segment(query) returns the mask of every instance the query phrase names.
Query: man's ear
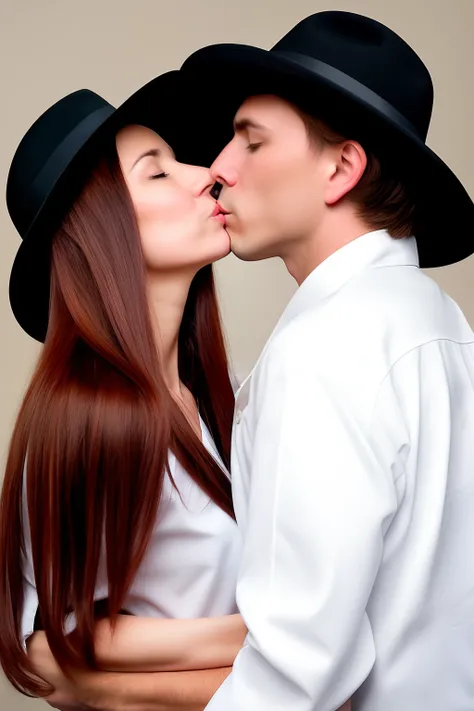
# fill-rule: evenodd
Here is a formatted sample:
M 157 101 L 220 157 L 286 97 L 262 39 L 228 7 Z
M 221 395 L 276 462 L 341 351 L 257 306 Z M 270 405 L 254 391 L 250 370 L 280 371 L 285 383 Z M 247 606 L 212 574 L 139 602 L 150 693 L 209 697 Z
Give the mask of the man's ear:
M 329 175 L 324 194 L 324 198 L 327 205 L 334 205 L 356 186 L 363 175 L 367 165 L 367 157 L 365 152 L 361 145 L 354 141 L 345 141 L 328 149 L 332 154 Z

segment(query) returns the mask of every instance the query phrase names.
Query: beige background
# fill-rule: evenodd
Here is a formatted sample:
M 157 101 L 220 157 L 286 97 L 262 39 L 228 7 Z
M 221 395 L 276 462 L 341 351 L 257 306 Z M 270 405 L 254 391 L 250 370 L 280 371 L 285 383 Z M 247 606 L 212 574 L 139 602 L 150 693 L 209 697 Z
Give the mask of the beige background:
M 429 143 L 451 166 L 474 196 L 472 129 L 474 125 L 474 94 L 473 90 L 474 46 L 472 39 L 474 20 L 474 0 L 340 0 L 336 3 L 313 0 L 133 0 L 0 0 L 0 70 L 2 115 L 0 139 L 0 173 L 4 181 L 14 149 L 31 122 L 52 103 L 70 91 L 84 87 L 96 90 L 113 103 L 118 103 L 151 78 L 180 64 L 191 51 L 205 44 L 222 41 L 255 44 L 268 48 L 295 23 L 310 13 L 327 9 L 346 9 L 373 16 L 394 28 L 414 47 L 431 70 L 437 92 Z M 294 289 L 294 284 L 278 261 L 244 265 L 231 256 L 218 265 L 223 311 L 235 369 L 240 378 L 247 373 Z M 19 241 L 1 200 L 0 217 L 0 319 L 1 327 L 0 372 L 0 464 L 2 468 L 12 423 L 39 348 L 17 326 L 9 310 L 7 290 L 9 271 Z M 474 257 L 457 265 L 432 274 L 459 303 L 474 325 Z M 15 711 L 39 705 L 3 687 L 0 679 L 0 711 Z

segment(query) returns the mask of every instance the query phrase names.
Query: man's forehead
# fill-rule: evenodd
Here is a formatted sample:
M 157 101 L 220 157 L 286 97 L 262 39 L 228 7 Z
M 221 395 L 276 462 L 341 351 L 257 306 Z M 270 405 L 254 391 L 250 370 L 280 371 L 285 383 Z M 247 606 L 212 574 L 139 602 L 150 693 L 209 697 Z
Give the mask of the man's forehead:
M 266 128 L 272 122 L 272 118 L 276 118 L 280 112 L 295 111 L 291 103 L 282 98 L 272 94 L 261 94 L 248 97 L 241 105 L 235 115 L 234 122 L 234 126 L 241 129 L 253 127 L 256 128 Z

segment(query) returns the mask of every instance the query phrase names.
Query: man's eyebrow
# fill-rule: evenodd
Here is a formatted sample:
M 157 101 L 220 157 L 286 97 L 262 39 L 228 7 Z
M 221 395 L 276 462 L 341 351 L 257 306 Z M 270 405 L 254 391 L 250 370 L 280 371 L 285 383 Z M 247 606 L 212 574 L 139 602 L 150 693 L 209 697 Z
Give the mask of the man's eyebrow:
M 139 161 L 146 157 L 155 157 L 155 158 L 159 156 L 161 152 L 159 148 L 154 148 L 145 152 L 137 158 L 137 159 L 133 164 L 131 169 L 132 169 L 136 166 Z
M 236 133 L 240 133 L 251 128 L 259 130 L 265 130 L 263 131 L 269 130 L 264 126 L 249 118 L 242 118 L 234 121 L 234 130 Z

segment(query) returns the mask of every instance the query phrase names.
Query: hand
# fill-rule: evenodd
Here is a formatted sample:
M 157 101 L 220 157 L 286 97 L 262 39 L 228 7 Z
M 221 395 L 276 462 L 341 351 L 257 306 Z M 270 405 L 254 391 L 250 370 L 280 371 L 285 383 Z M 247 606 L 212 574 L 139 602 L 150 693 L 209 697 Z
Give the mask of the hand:
M 28 655 L 36 674 L 52 686 L 55 690 L 44 699 L 51 707 L 64 711 L 106 711 L 117 708 L 110 701 L 106 703 L 102 685 L 98 682 L 104 678 L 104 673 L 81 670 L 70 670 L 70 676 L 66 677 L 54 658 L 47 642 L 45 633 L 36 631 L 27 642 Z

